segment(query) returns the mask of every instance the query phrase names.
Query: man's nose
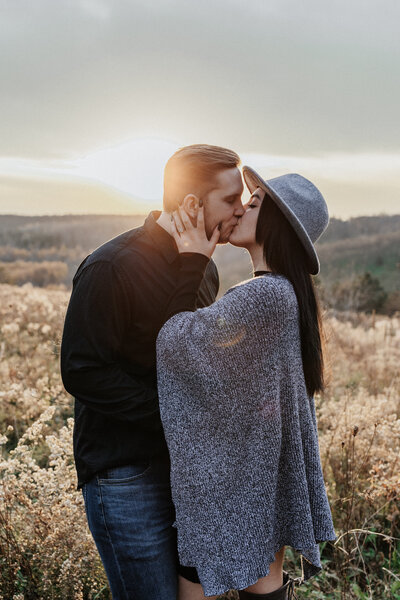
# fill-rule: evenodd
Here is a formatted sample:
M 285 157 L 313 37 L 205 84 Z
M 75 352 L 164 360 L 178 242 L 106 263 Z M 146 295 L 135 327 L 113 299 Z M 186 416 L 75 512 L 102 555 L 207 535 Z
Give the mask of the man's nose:
M 245 211 L 245 207 L 242 204 L 240 200 L 237 207 L 236 207 L 234 212 L 235 216 L 239 216 L 239 217 L 243 215 Z

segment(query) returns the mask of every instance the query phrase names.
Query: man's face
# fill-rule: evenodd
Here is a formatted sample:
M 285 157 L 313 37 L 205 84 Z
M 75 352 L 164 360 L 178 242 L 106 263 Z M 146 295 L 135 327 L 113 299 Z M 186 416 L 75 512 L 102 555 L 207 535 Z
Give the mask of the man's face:
M 205 226 L 207 237 L 210 238 L 216 226 L 220 224 L 220 236 L 218 242 L 220 244 L 227 243 L 232 232 L 238 220 L 244 213 L 244 208 L 241 201 L 241 197 L 243 192 L 243 184 L 241 174 L 238 168 L 234 167 L 223 170 L 217 173 L 214 180 L 216 184 L 211 191 L 204 196 L 204 208 Z

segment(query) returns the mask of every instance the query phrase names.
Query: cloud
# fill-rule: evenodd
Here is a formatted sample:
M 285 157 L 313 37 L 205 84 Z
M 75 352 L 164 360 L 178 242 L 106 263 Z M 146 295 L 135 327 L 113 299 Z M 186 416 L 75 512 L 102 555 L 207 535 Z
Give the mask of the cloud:
M 119 0 L 29 1 L 4 4 L 0 21 L 0 74 L 2 83 L 0 155 L 33 158 L 73 159 L 102 147 L 126 142 L 135 137 L 156 137 L 181 140 L 185 143 L 205 141 L 251 152 L 300 156 L 326 152 L 397 152 L 399 143 L 398 110 L 400 92 L 398 84 L 400 37 L 397 30 L 400 14 L 400 4 L 393 0 L 354 2 L 334 0 L 328 4 L 310 0 L 305 5 L 294 0 L 247 0 L 204 0 L 199 3 L 180 0 L 150 0 L 146 2 Z
M 176 141 L 153 139 L 135 139 L 123 144 L 100 150 L 72 161 L 57 161 L 21 160 L 10 158 L 0 159 L 0 194 L 3 198 L 2 212 L 19 212 L 23 214 L 40 214 L 50 210 L 51 214 L 104 212 L 102 213 L 135 212 L 146 213 L 149 209 L 161 208 L 163 169 L 170 155 L 182 144 Z M 297 172 L 313 181 L 325 196 L 331 213 L 335 216 L 343 218 L 362 214 L 398 213 L 398 199 L 400 195 L 400 154 L 377 154 L 328 153 L 306 156 L 239 153 L 243 163 L 251 166 L 267 179 L 289 172 Z M 247 189 L 242 200 L 248 200 Z M 57 205 L 52 201 L 53 197 L 57 198 Z
M 105 20 L 110 17 L 112 8 L 110 3 L 108 3 L 103 0 L 80 0 L 77 4 L 88 14 L 96 19 Z
M 1 214 L 40 215 L 87 214 L 146 214 L 149 210 L 160 207 L 158 203 L 146 202 L 140 199 L 136 199 L 102 183 L 78 178 L 66 178 L 59 174 L 46 174 L 22 177 L 6 176 L 0 176 L 0 196 L 2 197 Z
M 327 153 L 320 156 L 279 156 L 256 154 L 248 154 L 242 155 L 242 161 L 246 164 L 260 170 L 260 174 L 266 178 L 270 178 L 272 173 L 282 174 L 284 172 L 298 172 L 304 175 L 308 173 L 312 177 L 318 177 L 338 183 L 376 183 L 380 181 L 382 186 L 391 183 L 400 183 L 400 154 L 374 154 L 362 153 L 358 154 L 348 153 Z

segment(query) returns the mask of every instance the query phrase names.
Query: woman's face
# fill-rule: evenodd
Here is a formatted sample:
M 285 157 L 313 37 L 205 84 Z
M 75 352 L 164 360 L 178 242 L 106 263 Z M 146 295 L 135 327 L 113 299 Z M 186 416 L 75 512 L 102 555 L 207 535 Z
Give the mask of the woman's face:
M 253 192 L 248 202 L 244 206 L 245 211 L 242 217 L 240 217 L 229 238 L 229 243 L 235 246 L 247 248 L 256 245 L 256 228 L 260 207 L 266 193 L 258 186 Z

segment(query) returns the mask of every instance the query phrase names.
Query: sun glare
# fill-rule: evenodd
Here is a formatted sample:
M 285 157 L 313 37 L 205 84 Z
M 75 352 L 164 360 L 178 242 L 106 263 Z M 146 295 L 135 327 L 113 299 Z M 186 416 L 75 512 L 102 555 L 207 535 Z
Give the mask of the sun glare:
M 158 139 L 136 139 L 129 142 L 97 151 L 77 161 L 70 172 L 79 176 L 97 180 L 112 186 L 124 192 L 146 200 L 153 200 L 162 198 L 163 174 L 164 166 L 170 156 L 182 145 L 176 142 Z

